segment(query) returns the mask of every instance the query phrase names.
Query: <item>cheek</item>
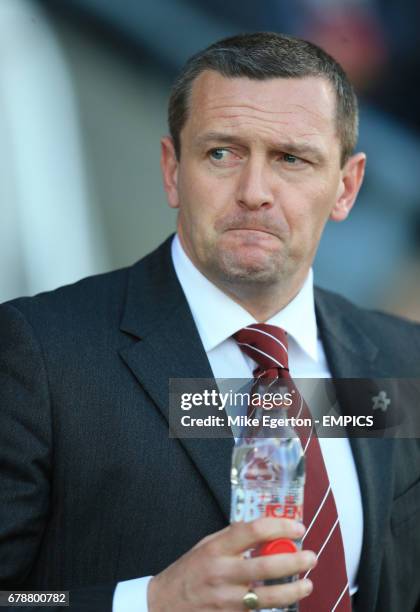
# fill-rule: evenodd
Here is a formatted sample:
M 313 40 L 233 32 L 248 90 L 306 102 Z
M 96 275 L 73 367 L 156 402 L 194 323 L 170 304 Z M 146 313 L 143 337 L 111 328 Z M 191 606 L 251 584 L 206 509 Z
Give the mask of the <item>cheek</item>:
M 180 181 L 178 191 L 180 202 L 179 210 L 180 216 L 179 218 L 185 232 L 191 235 L 191 239 L 193 240 L 204 236 L 210 232 L 214 224 L 213 219 L 213 199 L 210 192 L 203 189 L 201 184 L 196 181 L 188 180 Z
M 292 231 L 297 237 L 301 237 L 305 236 L 308 243 L 318 239 L 319 235 L 328 219 L 335 201 L 333 192 L 331 185 L 323 184 L 300 186 L 289 194 L 287 205 L 284 210 L 285 217 L 288 224 Z
M 180 201 L 180 208 L 186 218 L 188 217 L 195 225 L 213 227 L 216 221 L 225 214 L 229 208 L 229 204 L 232 200 L 231 191 L 230 186 L 227 181 L 203 171 L 196 170 L 188 173 L 184 173 L 179 177 L 178 190 Z

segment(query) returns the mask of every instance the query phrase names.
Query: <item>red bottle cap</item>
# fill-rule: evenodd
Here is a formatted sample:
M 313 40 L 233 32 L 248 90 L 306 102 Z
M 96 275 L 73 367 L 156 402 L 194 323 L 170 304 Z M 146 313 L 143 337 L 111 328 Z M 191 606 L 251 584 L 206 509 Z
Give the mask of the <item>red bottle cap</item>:
M 261 546 L 258 550 L 258 555 L 261 556 L 277 554 L 288 553 L 293 553 L 298 551 L 298 547 L 292 540 L 284 538 L 280 538 L 272 541 L 267 542 Z

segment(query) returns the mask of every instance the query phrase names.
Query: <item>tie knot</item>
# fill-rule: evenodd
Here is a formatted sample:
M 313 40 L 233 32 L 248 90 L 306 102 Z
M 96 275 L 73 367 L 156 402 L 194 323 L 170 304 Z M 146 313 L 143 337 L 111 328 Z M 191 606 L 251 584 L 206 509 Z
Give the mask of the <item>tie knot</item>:
M 288 354 L 287 333 L 280 327 L 262 323 L 258 323 L 245 327 L 233 335 L 235 339 L 243 352 L 253 359 L 259 365 L 254 374 L 256 376 L 263 374 L 267 377 L 288 377 Z

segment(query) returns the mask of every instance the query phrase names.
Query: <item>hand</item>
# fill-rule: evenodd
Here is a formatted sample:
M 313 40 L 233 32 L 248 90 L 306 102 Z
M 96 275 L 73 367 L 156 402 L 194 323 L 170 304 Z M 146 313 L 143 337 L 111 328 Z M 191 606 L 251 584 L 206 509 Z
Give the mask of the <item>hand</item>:
M 304 572 L 316 565 L 316 555 L 310 551 L 304 551 L 243 559 L 244 552 L 264 542 L 283 537 L 293 539 L 301 538 L 305 530 L 301 524 L 290 519 L 262 518 L 248 523 L 238 522 L 201 540 L 195 547 L 150 581 L 148 591 L 148 612 L 208 612 L 221 609 L 225 612 L 244 611 L 243 597 L 253 582 L 281 578 Z M 313 589 L 310 579 L 299 580 L 283 585 L 257 586 L 253 589 L 258 596 L 260 608 L 280 608 L 285 607 L 309 595 Z

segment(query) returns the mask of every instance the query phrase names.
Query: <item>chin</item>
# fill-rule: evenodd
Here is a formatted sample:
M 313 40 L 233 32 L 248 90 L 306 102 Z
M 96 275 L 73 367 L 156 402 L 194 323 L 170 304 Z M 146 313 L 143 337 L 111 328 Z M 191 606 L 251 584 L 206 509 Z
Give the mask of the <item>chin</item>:
M 218 269 L 226 281 L 246 283 L 265 283 L 272 282 L 278 279 L 280 275 L 281 266 L 278 260 L 274 260 L 273 257 L 238 257 L 237 254 L 225 254 L 218 263 Z

